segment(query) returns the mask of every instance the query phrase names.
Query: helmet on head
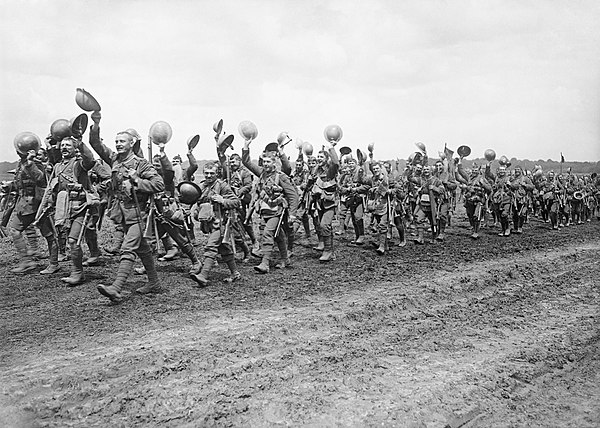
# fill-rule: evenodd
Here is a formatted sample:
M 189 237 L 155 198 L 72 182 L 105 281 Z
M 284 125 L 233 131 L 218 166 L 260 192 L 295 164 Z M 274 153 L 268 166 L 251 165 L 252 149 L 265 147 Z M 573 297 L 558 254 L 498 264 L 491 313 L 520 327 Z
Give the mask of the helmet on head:
M 41 141 L 39 137 L 32 132 L 26 131 L 20 133 L 15 136 L 14 141 L 14 145 L 16 150 L 19 155 L 25 155 L 28 151 L 33 150 L 36 152 L 40 149 L 41 145 Z

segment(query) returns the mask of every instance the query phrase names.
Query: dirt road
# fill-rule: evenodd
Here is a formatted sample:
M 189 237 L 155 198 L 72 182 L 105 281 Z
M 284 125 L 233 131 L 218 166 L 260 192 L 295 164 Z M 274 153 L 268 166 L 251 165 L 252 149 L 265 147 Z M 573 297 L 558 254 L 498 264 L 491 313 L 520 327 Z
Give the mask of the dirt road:
M 57 278 L 17 277 L 6 272 L 15 260 L 8 242 L 1 243 L 4 263 L 0 270 L 3 279 L 0 323 L 1 417 L 8 426 L 143 426 L 400 426 L 426 427 L 553 426 L 591 427 L 600 425 L 600 331 L 599 327 L 600 221 L 555 233 L 542 223 L 532 222 L 526 235 L 503 239 L 489 231 L 479 242 L 470 242 L 464 221 L 451 231 L 447 245 L 407 246 L 380 258 L 366 248 L 347 247 L 345 239 L 339 239 L 342 252 L 337 262 L 321 267 L 309 247 L 299 247 L 293 268 L 263 276 L 254 275 L 249 267 L 243 267 L 244 281 L 229 286 L 218 281 L 227 274 L 221 266 L 214 275 L 216 281 L 204 289 L 195 289 L 180 271 L 186 267 L 185 260 L 161 265 L 161 276 L 168 291 L 153 298 L 129 295 L 121 305 L 111 306 L 94 289 L 99 279 L 112 278 L 116 260 L 89 273 L 90 283 L 74 289 L 61 287 Z M 128 290 L 139 286 L 138 278 L 131 278 Z

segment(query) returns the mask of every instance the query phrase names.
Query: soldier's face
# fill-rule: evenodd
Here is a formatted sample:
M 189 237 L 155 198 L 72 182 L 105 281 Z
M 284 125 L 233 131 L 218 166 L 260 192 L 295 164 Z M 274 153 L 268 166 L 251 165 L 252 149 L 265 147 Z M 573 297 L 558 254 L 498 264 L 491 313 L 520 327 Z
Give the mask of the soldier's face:
M 389 173 L 391 172 L 391 165 L 386 163 L 385 166 L 386 171 Z
M 61 141 L 60 150 L 61 148 L 61 153 L 64 158 L 70 158 L 74 156 L 75 156 L 75 148 L 72 140 L 70 139 L 65 139 Z
M 514 172 L 516 177 L 520 177 L 522 174 L 522 169 L 520 168 L 516 168 Z
M 381 169 L 380 165 L 375 164 L 372 168 L 373 170 L 373 175 L 375 176 L 379 176 L 381 173 Z
M 117 134 L 115 141 L 115 147 L 118 154 L 125 154 L 129 153 L 132 149 L 132 145 L 133 143 L 131 138 L 132 137 L 127 134 Z
M 272 157 L 263 157 L 263 167 L 266 171 L 271 172 L 275 170 L 275 163 Z
M 506 174 L 506 167 L 502 166 L 500 167 L 499 167 L 498 171 L 498 175 L 501 176 L 505 176 Z
M 314 158 L 313 158 L 308 161 L 308 165 L 311 169 L 315 167 L 317 164 L 317 160 Z
M 352 160 L 348 161 L 348 166 L 350 170 L 354 170 L 356 168 L 357 164 L 355 160 Z
M 217 172 L 215 168 L 205 168 L 203 174 L 206 182 L 210 184 L 211 183 L 215 182 L 217 178 Z
M 232 169 L 235 170 L 239 169 L 241 165 L 241 160 L 237 157 L 231 157 L 230 160 L 230 164 Z
M 422 173 L 423 177 L 428 178 L 430 175 L 430 170 L 427 166 L 427 168 L 423 168 Z
M 417 175 L 421 175 L 423 171 L 423 168 L 419 166 L 418 165 L 415 169 L 415 174 Z
M 442 173 L 444 168 L 442 163 L 441 162 L 437 162 L 435 165 L 436 170 L 438 173 Z
M 324 153 L 320 152 L 317 155 L 317 161 L 320 165 L 324 165 L 327 161 L 327 160 Z

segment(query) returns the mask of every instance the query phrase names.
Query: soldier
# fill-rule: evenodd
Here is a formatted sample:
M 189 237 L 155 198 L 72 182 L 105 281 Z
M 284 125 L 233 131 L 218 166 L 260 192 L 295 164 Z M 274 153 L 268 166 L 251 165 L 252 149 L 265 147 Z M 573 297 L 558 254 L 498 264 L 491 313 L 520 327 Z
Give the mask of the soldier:
M 256 246 L 256 240 L 251 222 L 246 222 L 250 203 L 252 199 L 253 176 L 242 164 L 241 157 L 237 154 L 232 154 L 228 160 L 224 152 L 217 150 L 220 163 L 225 175 L 226 181 L 230 186 L 233 192 L 240 199 L 240 204 L 235 214 L 232 218 L 235 244 L 239 246 L 243 252 L 243 263 L 247 262 L 250 250 L 246 243 L 244 235 L 247 234 L 250 238 L 252 246 Z
M 265 223 L 262 242 L 262 260 L 260 265 L 254 267 L 255 271 L 262 274 L 269 272 L 274 242 L 277 243 L 280 259 L 275 268 L 283 268 L 290 265 L 285 234 L 282 225 L 287 209 L 289 213 L 288 218 L 293 224 L 298 206 L 298 195 L 294 186 L 286 174 L 276 171 L 276 156 L 267 154 L 262 155 L 262 168 L 250 160 L 249 146 L 252 140 L 246 140 L 242 152 L 242 163 L 251 172 L 258 177 L 258 182 L 255 190 L 257 194 L 255 210 L 259 213 Z
M 443 193 L 445 189 L 440 179 L 431 175 L 431 168 L 426 165 L 422 167 L 421 178 L 417 177 L 413 178 L 414 182 L 419 186 L 417 190 L 417 206 L 415 215 L 417 224 L 418 236 L 415 242 L 418 244 L 424 244 L 424 234 L 427 221 L 429 222 L 432 234 L 431 243 L 435 243 L 435 239 L 437 236 L 437 225 L 438 221 L 437 212 L 437 205 L 440 197 Z
M 456 178 L 463 186 L 464 204 L 469 222 L 473 230 L 472 239 L 479 239 L 479 231 L 481 223 L 483 219 L 487 196 L 492 192 L 492 187 L 483 175 L 480 166 L 474 164 L 469 175 L 464 169 L 462 162 L 459 162 L 458 165 Z
M 335 260 L 334 246 L 333 243 L 334 237 L 332 223 L 339 201 L 337 178 L 339 167 L 339 160 L 333 144 L 329 143 L 317 155 L 317 165 L 313 175 L 317 178 L 311 190 L 313 201 L 314 199 L 319 223 L 318 224 L 317 233 L 319 240 L 319 244 L 315 249 L 323 252 L 318 261 L 325 262 Z
M 362 165 L 358 166 L 356 160 L 350 155 L 346 159 L 348 168 L 347 172 L 340 181 L 340 194 L 346 197 L 346 203 L 354 229 L 355 238 L 351 243 L 355 245 L 363 245 L 365 233 L 364 218 L 364 201 L 370 188 L 370 184 Z
M 392 179 L 388 178 L 390 190 L 391 214 L 393 217 L 393 222 L 399 235 L 400 241 L 398 245 L 400 247 L 406 246 L 406 235 L 405 220 L 408 220 L 408 212 L 407 208 L 408 200 L 408 191 L 407 180 L 405 176 L 397 173 L 392 175 Z
M 438 233 L 435 240 L 444 241 L 445 237 L 445 232 L 446 226 L 450 223 L 451 207 L 450 208 L 451 200 L 451 195 L 455 192 L 457 185 L 455 177 L 447 171 L 443 161 L 438 159 L 435 164 L 435 170 L 434 174 L 442 183 L 444 190 L 439 198 L 437 209 L 438 215 Z
M 98 284 L 98 291 L 112 301 L 117 302 L 121 300 L 121 289 L 133 269 L 136 254 L 139 256 L 146 270 L 149 282 L 135 291 L 142 294 L 159 292 L 160 288 L 150 245 L 144 235 L 146 212 L 139 207 L 145 206 L 149 196 L 164 189 L 164 183 L 161 177 L 149 162 L 135 154 L 135 136 L 125 131 L 117 133 L 115 141 L 116 153 L 101 142 L 99 124 L 101 117 L 100 112 L 94 112 L 91 116 L 94 123 L 90 131 L 90 145 L 111 168 L 112 176 L 113 202 L 110 207 L 109 216 L 115 223 L 123 225 L 124 239 L 121 248 L 120 261 L 116 277 L 112 285 Z
M 38 136 L 32 133 L 25 132 L 17 135 L 14 142 L 17 153 L 20 158 L 16 170 L 14 179 L 7 190 L 8 193 L 15 192 L 16 198 L 10 205 L 5 208 L 3 217 L 0 226 L 4 227 L 8 226 L 9 233 L 18 252 L 20 261 L 19 265 L 10 272 L 22 274 L 33 271 L 37 266 L 28 253 L 27 246 L 23 233 L 29 226 L 35 222 L 46 240 L 48 245 L 49 259 L 49 265 L 40 273 L 51 274 L 59 271 L 58 260 L 58 246 L 53 226 L 47 210 L 42 212 L 39 208 L 45 193 L 44 189 L 47 183 L 43 165 L 35 162 L 36 154 L 41 142 Z
M 186 155 L 188 160 L 188 167 L 184 169 L 182 167 L 181 155 L 176 155 L 173 159 L 173 167 L 175 174 L 174 181 L 175 189 L 183 181 L 195 181 L 195 174 L 198 169 L 198 164 L 193 152 L 199 140 L 199 136 L 194 136 L 187 141 L 188 150 Z M 185 217 L 185 221 L 184 225 L 186 229 L 187 234 L 192 245 L 196 246 L 197 242 L 195 234 L 195 227 L 192 219 L 191 210 L 191 205 L 180 203 L 182 209 Z M 176 191 L 176 195 L 178 198 L 177 189 Z
M 164 191 L 156 193 L 154 199 L 154 216 L 153 220 L 156 221 L 156 228 L 167 253 L 157 260 L 161 261 L 171 261 L 178 252 L 178 247 L 188 257 L 191 263 L 189 273 L 194 281 L 201 266 L 193 246 L 185 230 L 183 210 L 175 196 L 176 191 L 174 181 L 174 173 L 172 165 L 165 152 L 165 143 L 158 144 L 159 149 L 159 153 L 153 157 L 153 165 L 163 179 L 164 185 Z
M 87 226 L 90 218 L 92 206 L 96 201 L 99 205 L 99 198 L 90 197 L 93 193 L 88 174 L 92 169 L 95 163 L 93 154 L 87 146 L 73 137 L 64 137 L 60 144 L 62 160 L 54 166 L 50 181 L 56 202 L 54 219 L 57 229 L 65 232 L 70 250 L 72 267 L 70 276 L 60 279 L 69 286 L 75 286 L 83 283 L 85 279 L 83 272 L 83 251 L 81 245 L 81 239 L 84 234 L 90 235 L 90 230 Z M 79 151 L 80 157 L 76 156 Z
M 526 219 L 529 203 L 529 194 L 535 187 L 529 178 L 523 174 L 523 170 L 520 166 L 516 166 L 514 170 L 514 177 L 509 181 L 509 185 L 512 191 L 513 217 L 513 224 L 514 232 L 518 234 L 523 233 L 523 225 Z
M 239 198 L 234 194 L 230 186 L 224 181 L 217 177 L 219 166 L 217 162 L 206 162 L 203 172 L 205 179 L 199 185 L 200 196 L 198 202 L 198 218 L 202 232 L 209 236 L 204 247 L 204 260 L 199 274 L 193 276 L 200 286 L 206 286 L 208 282 L 208 276 L 210 271 L 215 264 L 217 254 L 221 254 L 221 258 L 227 265 L 232 275 L 224 281 L 229 282 L 238 281 L 242 277 L 237 268 L 234 256 L 233 227 L 231 223 L 231 216 L 228 211 L 239 209 L 240 203 Z
M 293 226 L 293 233 L 297 233 L 298 230 L 302 224 L 304 230 L 304 237 L 309 240 L 310 236 L 310 226 L 307 203 L 309 199 L 305 193 L 306 185 L 310 171 L 307 165 L 305 164 L 303 154 L 302 147 L 300 147 L 298 157 L 295 164 L 295 169 L 292 174 L 291 179 L 297 190 L 297 193 L 302 196 L 300 200 L 297 215 L 297 220 Z
M 368 179 L 369 187 L 367 199 L 367 204 L 368 210 L 372 215 L 376 225 L 377 235 L 377 253 L 382 256 L 389 248 L 389 238 L 391 231 L 390 219 L 391 219 L 390 211 L 391 205 L 389 199 L 389 184 L 387 175 L 380 164 L 377 162 L 370 163 L 372 174 Z
M 94 194 L 98 194 L 99 202 L 98 206 L 89 206 L 89 220 L 86 226 L 86 230 L 84 235 L 88 248 L 90 252 L 90 256 L 82 263 L 84 267 L 97 265 L 100 263 L 101 253 L 98 243 L 98 231 L 101 225 L 101 219 L 104 215 L 106 206 L 105 192 L 107 187 L 110 183 L 111 173 L 110 168 L 101 160 L 99 159 L 94 162 L 94 165 L 89 173 L 89 181 Z M 101 189 L 103 192 L 101 195 Z
M 488 180 L 492 182 L 492 193 L 493 207 L 496 217 L 500 222 L 502 230 L 497 236 L 510 236 L 510 230 L 509 223 L 511 215 L 512 199 L 512 188 L 509 186 L 510 178 L 507 173 L 507 169 L 505 165 L 500 165 L 495 175 L 491 170 L 491 165 L 489 162 L 486 168 L 485 175 Z

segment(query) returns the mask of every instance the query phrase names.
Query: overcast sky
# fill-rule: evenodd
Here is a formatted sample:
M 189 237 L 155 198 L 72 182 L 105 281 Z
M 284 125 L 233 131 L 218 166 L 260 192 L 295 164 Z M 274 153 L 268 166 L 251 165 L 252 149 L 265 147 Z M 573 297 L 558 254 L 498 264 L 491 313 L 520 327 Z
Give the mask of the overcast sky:
M 12 138 L 25 129 L 45 137 L 53 120 L 73 117 L 82 112 L 74 102 L 76 87 L 86 88 L 102 105 L 102 137 L 113 148 L 116 132 L 133 126 L 144 138 L 154 120 L 169 121 L 174 131 L 167 154 L 185 153 L 185 142 L 190 135 L 201 134 L 197 158 L 215 158 L 212 124 L 224 118 L 224 129 L 235 134 L 234 148 L 239 152 L 242 144 L 236 128 L 241 120 L 252 120 L 260 132 L 252 147 L 255 154 L 283 130 L 318 147 L 324 142 L 323 129 L 329 124 L 339 124 L 345 133 L 340 144 L 364 150 L 373 141 L 377 159 L 406 158 L 420 140 L 433 155 L 446 144 L 454 150 L 460 145 L 470 145 L 474 157 L 481 157 L 488 147 L 511 158 L 559 159 L 561 150 L 567 160 L 600 160 L 600 1 L 372 1 L 285 1 L 281 0 L 195 1 L 190 0 L 136 1 L 1 0 L 0 27 L 1 56 L 0 160 L 16 160 Z M 291 144 L 287 153 L 296 156 Z

